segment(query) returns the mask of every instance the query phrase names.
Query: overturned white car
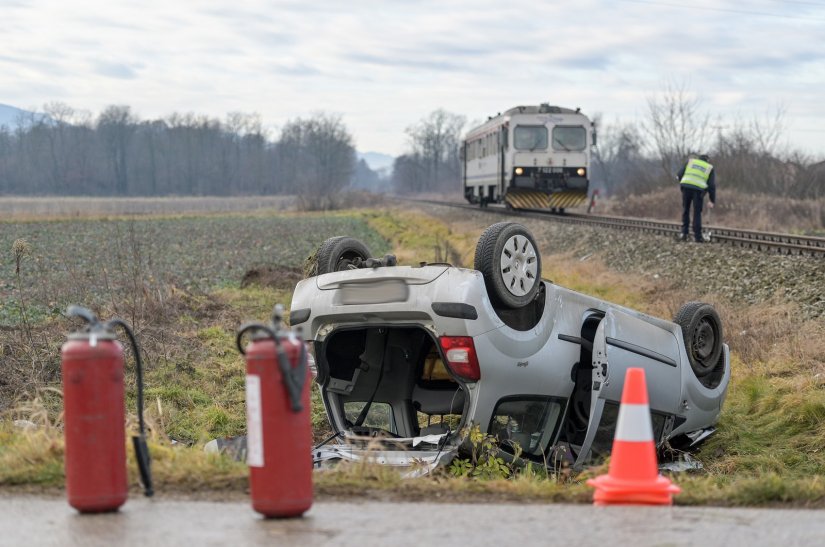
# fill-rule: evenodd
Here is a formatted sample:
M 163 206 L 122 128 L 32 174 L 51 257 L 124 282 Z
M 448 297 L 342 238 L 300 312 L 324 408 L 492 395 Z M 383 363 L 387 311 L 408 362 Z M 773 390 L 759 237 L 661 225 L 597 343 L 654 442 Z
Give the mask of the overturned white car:
M 314 352 L 321 395 L 335 435 L 314 449 L 313 458 L 319 468 L 339 460 L 372 459 L 381 463 L 423 469 L 447 462 L 463 449 L 459 431 L 472 423 L 498 438 L 505 451 L 518 443 L 523 458 L 550 465 L 560 451 L 577 468 L 611 448 L 626 367 L 643 367 L 646 371 L 654 435 L 659 445 L 691 446 L 707 436 L 718 419 L 730 380 L 730 359 L 719 316 L 710 305 L 693 302 L 684 305 L 671 323 L 541 280 L 541 259 L 532 235 L 520 224 L 505 222 L 489 226 L 477 244 L 474 269 L 457 268 L 447 264 L 395 265 L 394 257 L 372 258 L 363 244 L 346 236 L 325 241 L 316 254 L 316 271 L 295 288 L 290 315 L 291 325 L 301 327 Z

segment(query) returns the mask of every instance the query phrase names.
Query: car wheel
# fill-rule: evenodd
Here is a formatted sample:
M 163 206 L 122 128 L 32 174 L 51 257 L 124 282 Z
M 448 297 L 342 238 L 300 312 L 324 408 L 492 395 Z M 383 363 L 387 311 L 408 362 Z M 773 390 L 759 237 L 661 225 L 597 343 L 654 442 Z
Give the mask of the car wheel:
M 479 239 L 475 252 L 474 267 L 483 274 L 489 296 L 494 303 L 510 308 L 520 308 L 532 302 L 539 290 L 541 275 L 541 261 L 534 238 L 527 228 L 518 223 L 502 222 L 488 227 Z
M 723 332 L 720 317 L 714 308 L 709 304 L 698 302 L 690 302 L 683 305 L 676 315 L 674 322 L 681 326 L 688 357 L 692 368 L 697 378 L 701 378 L 712 372 L 717 365 L 722 352 L 723 338 Z
M 371 256 L 369 248 L 362 242 L 354 238 L 346 236 L 336 236 L 328 239 L 321 244 L 313 255 L 308 258 L 304 270 L 307 277 L 345 270 L 357 259 L 365 260 Z

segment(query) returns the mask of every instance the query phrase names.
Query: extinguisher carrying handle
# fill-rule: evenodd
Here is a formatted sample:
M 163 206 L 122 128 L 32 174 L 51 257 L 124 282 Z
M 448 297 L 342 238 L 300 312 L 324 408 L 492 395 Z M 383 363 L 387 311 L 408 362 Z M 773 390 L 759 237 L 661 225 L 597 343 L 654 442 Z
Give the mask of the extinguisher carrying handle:
M 70 305 L 67 309 L 66 315 L 70 317 L 79 317 L 86 321 L 89 325 L 90 330 L 96 327 L 100 327 L 100 323 L 94 312 L 84 307 L 76 305 Z
M 143 411 L 144 405 L 143 365 L 135 335 L 129 325 L 124 321 L 118 318 L 114 318 L 103 324 L 107 330 L 114 330 L 118 325 L 125 331 L 132 347 L 136 363 L 137 385 L 137 410 L 139 426 L 139 435 L 132 437 L 137 462 L 145 497 L 151 497 L 154 493 L 151 472 L 151 459 L 145 435 L 145 424 Z
M 236 345 L 241 355 L 247 355 L 242 343 L 242 338 L 246 332 L 254 330 L 263 331 L 272 339 L 275 345 L 278 364 L 290 401 L 291 408 L 294 413 L 300 413 L 303 409 L 301 396 L 306 379 L 307 363 L 307 353 L 305 343 L 301 342 L 301 349 L 297 366 L 292 368 L 286 353 L 278 339 L 277 333 L 269 326 L 258 323 L 245 323 L 239 328 L 236 338 Z

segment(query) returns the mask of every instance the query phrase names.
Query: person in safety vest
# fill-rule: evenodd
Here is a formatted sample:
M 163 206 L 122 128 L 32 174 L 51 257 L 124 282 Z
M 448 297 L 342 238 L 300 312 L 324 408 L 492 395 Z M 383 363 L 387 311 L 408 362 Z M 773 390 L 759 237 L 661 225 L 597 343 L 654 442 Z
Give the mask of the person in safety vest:
M 702 231 L 702 225 L 701 216 L 705 192 L 709 194 L 709 207 L 714 208 L 716 198 L 715 171 L 713 165 L 709 163 L 709 157 L 703 154 L 696 158 L 690 158 L 677 175 L 681 187 L 683 212 L 682 217 L 682 224 L 681 241 L 687 241 L 689 232 L 691 203 L 694 209 L 693 228 L 694 240 L 700 243 L 704 242 Z

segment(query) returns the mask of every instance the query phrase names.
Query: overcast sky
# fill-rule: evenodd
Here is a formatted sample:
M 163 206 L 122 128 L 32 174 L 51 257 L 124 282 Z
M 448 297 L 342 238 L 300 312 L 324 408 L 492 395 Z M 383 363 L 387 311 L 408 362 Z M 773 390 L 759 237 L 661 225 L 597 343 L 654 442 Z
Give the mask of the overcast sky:
M 789 1 L 763 0 L 569 0 L 373 1 L 369 0 L 235 1 L 0 0 L 0 102 L 31 110 L 54 100 L 97 113 L 108 104 L 129 104 L 142 119 L 190 111 L 222 118 L 230 111 L 259 112 L 274 136 L 286 120 L 322 111 L 340 114 L 355 138 L 358 150 L 398 154 L 406 150 L 405 128 L 439 107 L 476 121 L 519 104 L 547 103 L 580 108 L 587 114 L 601 113 L 606 121 L 632 121 L 646 115 L 646 99 L 661 90 L 665 81 L 688 83 L 710 110 L 727 115 L 721 123 L 732 123 L 735 117 L 763 116 L 780 105 L 786 110 L 787 140 L 795 147 L 825 158 L 825 0 Z

